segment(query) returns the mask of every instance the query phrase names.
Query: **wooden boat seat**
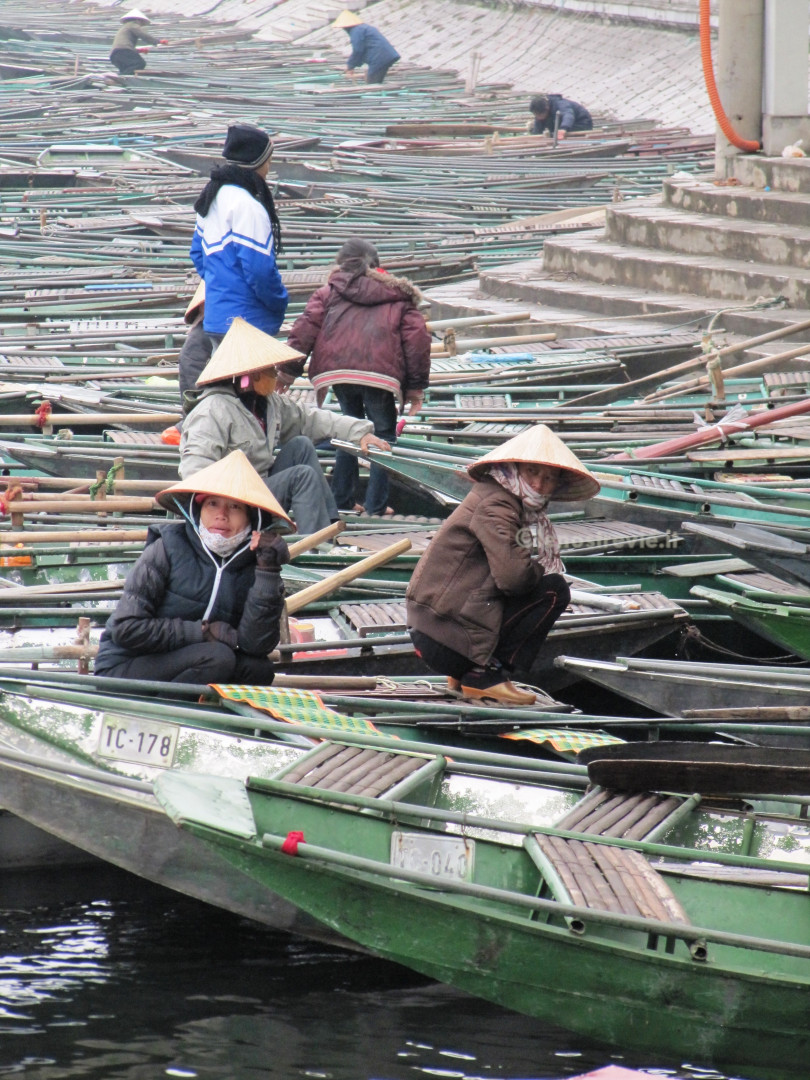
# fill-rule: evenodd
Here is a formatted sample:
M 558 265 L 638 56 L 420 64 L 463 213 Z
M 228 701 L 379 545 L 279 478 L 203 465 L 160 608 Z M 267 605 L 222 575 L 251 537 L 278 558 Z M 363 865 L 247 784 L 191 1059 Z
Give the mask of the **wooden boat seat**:
M 407 627 L 404 601 L 393 601 L 391 602 L 373 602 L 347 603 L 339 606 L 338 611 L 347 621 L 351 629 L 361 638 L 374 633 L 385 632 L 390 633 L 406 631 Z M 385 539 L 389 545 L 392 541 L 390 535 Z
M 595 788 L 582 799 L 561 819 L 555 823 L 555 827 L 566 830 L 640 841 L 645 839 L 652 831 L 665 823 L 666 819 L 679 809 L 684 800 L 677 797 L 646 792 L 630 794 Z
M 110 429 L 105 432 L 105 440 L 116 444 L 129 445 L 135 444 L 140 445 L 145 444 L 162 446 L 161 439 L 160 432 L 132 431 Z
M 621 848 L 538 834 L 533 837 L 542 856 L 541 860 L 535 860 L 542 872 L 546 864 L 553 869 L 549 890 L 556 900 L 605 911 L 677 923 L 688 924 L 689 920 L 684 910 L 664 880 L 641 853 Z
M 690 920 L 664 880 L 640 852 L 577 840 L 538 834 L 526 838 L 524 845 L 527 851 L 546 878 L 548 890 L 557 900 L 619 913 L 687 924 Z M 556 824 L 557 828 L 583 833 L 642 841 L 679 809 L 684 800 L 677 797 L 650 793 L 629 794 L 597 788 L 589 793 Z
M 427 756 L 380 750 L 364 747 L 326 742 L 302 758 L 289 768 L 281 771 L 275 778 L 290 784 L 374 797 L 395 792 L 398 797 L 443 770 L 444 759 L 439 756 Z

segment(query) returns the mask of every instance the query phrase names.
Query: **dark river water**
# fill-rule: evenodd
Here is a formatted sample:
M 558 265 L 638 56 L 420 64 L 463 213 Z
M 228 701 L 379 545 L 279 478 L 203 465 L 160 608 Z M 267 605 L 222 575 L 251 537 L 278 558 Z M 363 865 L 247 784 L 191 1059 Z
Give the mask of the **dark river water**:
M 707 1080 L 721 1075 L 681 1064 L 619 1054 L 426 980 L 395 965 L 277 933 L 112 870 L 8 876 L 0 884 L 0 1076 L 24 1075 L 27 1080 L 118 1080 L 190 1076 L 213 1080 L 269 1077 L 335 1080 L 417 1080 L 421 1077 L 508 1080 L 570 1077 L 611 1063 L 652 1070 L 662 1076 Z

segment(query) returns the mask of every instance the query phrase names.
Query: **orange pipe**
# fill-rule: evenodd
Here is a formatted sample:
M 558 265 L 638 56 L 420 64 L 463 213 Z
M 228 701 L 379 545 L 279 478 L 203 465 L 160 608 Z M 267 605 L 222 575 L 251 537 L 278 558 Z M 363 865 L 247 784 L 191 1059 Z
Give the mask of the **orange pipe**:
M 759 141 L 745 139 L 737 134 L 723 108 L 717 88 L 712 64 L 710 18 L 710 0 L 700 0 L 700 12 L 699 19 L 701 56 L 705 83 L 716 120 L 727 140 L 738 149 L 748 152 L 755 152 L 761 149 L 762 145 Z

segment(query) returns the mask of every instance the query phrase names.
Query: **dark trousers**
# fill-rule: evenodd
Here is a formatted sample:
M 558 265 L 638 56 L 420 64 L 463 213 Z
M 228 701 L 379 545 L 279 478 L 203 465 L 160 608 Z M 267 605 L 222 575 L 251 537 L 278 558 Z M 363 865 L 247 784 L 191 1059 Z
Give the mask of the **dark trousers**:
M 367 84 L 381 84 L 384 80 L 387 73 L 390 68 L 397 60 L 393 60 L 382 66 L 368 69 L 366 80 Z
M 194 324 L 189 330 L 178 357 L 179 373 L 179 390 L 182 404 L 185 392 L 196 388 L 197 379 L 210 360 L 215 348 L 219 343 L 203 329 L 202 321 Z
M 518 597 L 508 597 L 504 604 L 501 629 L 491 662 L 492 666 L 502 666 L 510 672 L 516 669 L 529 670 L 554 623 L 570 602 L 570 590 L 564 576 L 555 574 L 546 574 L 537 588 L 531 593 Z M 419 631 L 411 630 L 411 636 L 418 653 L 428 666 L 440 674 L 460 679 L 476 666 L 470 659 Z
M 150 653 L 126 660 L 102 672 L 105 677 L 197 684 L 224 683 L 233 682 L 254 685 L 271 685 L 274 677 L 274 666 L 266 657 L 255 657 L 235 652 L 224 643 L 214 641 L 191 645 L 166 653 Z
M 116 48 L 111 53 L 109 57 L 110 62 L 117 68 L 120 74 L 125 75 L 129 75 L 146 68 L 146 62 L 142 55 L 135 49 L 127 48 Z
M 332 387 L 343 414 L 361 419 L 368 418 L 374 425 L 375 435 L 393 445 L 396 440 L 397 408 L 393 393 L 383 389 L 356 384 L 339 383 Z M 359 472 L 358 462 L 355 456 L 345 451 L 337 450 L 332 477 L 332 493 L 339 509 L 352 509 L 355 503 Z M 378 465 L 370 464 L 369 480 L 365 496 L 365 511 L 371 516 L 380 516 L 385 512 L 389 494 L 389 479 L 387 470 Z
M 308 535 L 327 527 L 331 522 L 338 520 L 339 513 L 311 439 L 305 436 L 295 436 L 281 447 L 265 480 L 266 485 L 293 520 L 299 533 L 303 535 Z

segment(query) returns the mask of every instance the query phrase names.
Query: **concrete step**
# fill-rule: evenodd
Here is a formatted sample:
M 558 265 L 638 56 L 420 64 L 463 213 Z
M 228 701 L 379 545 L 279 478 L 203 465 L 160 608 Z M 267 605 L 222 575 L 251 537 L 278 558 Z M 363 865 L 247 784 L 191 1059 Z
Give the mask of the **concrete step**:
M 504 268 L 493 268 L 486 284 L 493 283 L 495 289 L 503 290 L 503 296 L 482 286 L 480 281 L 468 281 L 436 287 L 425 293 L 431 304 L 429 317 L 435 320 L 489 314 L 529 313 L 531 323 L 506 324 L 511 332 L 525 332 L 533 330 L 553 332 L 561 338 L 583 335 L 672 333 L 673 325 L 682 326 L 695 314 L 691 311 L 674 315 L 663 307 L 661 312 L 641 311 L 629 306 L 627 316 L 619 310 L 607 310 L 611 305 L 604 305 L 601 311 L 597 299 L 589 309 L 585 304 L 577 306 L 578 288 L 566 292 L 566 283 L 548 282 L 548 289 L 534 289 L 530 282 L 523 290 L 513 277 L 503 281 L 498 276 L 499 269 L 508 274 L 514 270 L 514 264 Z M 542 268 L 540 259 L 520 265 Z M 488 329 L 494 334 L 497 327 L 493 326 Z
M 734 169 L 735 176 L 742 185 L 764 189 L 768 188 L 772 191 L 802 193 L 806 195 L 810 193 L 810 158 L 768 158 L 755 155 L 743 155 L 735 159 Z M 806 152 L 810 152 L 810 147 L 802 147 Z
M 694 212 L 661 204 L 660 197 L 634 200 L 609 206 L 606 213 L 605 240 L 623 245 L 696 256 L 715 256 L 747 264 L 758 263 L 785 268 L 810 269 L 810 228 L 784 224 L 779 228 L 763 221 L 737 220 L 714 214 Z
M 771 191 L 739 185 L 729 186 L 725 184 L 721 186 L 711 181 L 689 181 L 667 180 L 663 182 L 663 205 L 695 213 L 714 215 L 738 221 L 770 222 L 774 226 L 782 225 L 802 227 L 808 225 L 807 199 L 805 195 L 789 192 Z
M 605 240 L 603 235 L 583 232 L 546 241 L 544 245 L 544 270 L 550 274 L 574 274 L 582 280 L 647 289 L 655 292 L 686 293 L 707 298 L 706 302 L 725 307 L 755 298 L 783 296 L 791 307 L 810 308 L 810 278 L 805 270 L 791 267 L 775 267 L 761 262 L 737 263 L 718 256 L 680 254 L 641 248 L 630 248 Z

